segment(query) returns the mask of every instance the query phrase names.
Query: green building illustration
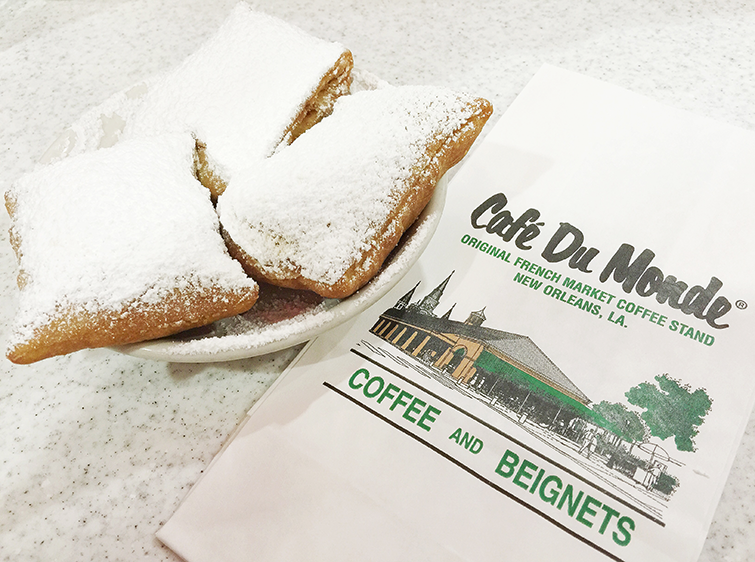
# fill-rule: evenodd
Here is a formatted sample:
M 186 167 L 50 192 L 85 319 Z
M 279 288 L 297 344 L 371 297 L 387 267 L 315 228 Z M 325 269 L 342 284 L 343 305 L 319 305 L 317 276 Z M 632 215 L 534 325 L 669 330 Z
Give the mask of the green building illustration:
M 605 402 L 595 403 L 547 356 L 530 337 L 484 326 L 486 321 L 485 308 L 470 312 L 463 321 L 451 319 L 455 304 L 442 314 L 437 313 L 445 290 L 454 272 L 424 296 L 417 296 L 418 283 L 392 306 L 381 314 L 370 330 L 372 334 L 451 381 L 460 389 L 467 389 L 496 409 L 507 414 L 519 423 L 537 427 L 580 458 L 591 459 L 636 486 L 661 498 L 668 499 L 678 485 L 676 478 L 668 473 L 669 464 L 679 464 L 660 447 L 645 442 L 647 433 L 636 440 L 628 438 L 623 418 L 603 415 L 609 411 Z
M 595 415 L 589 408 L 590 400 L 547 356 L 529 337 L 482 326 L 486 319 L 484 309 L 471 312 L 463 322 L 450 319 L 453 307 L 440 317 L 434 314 L 451 275 L 416 303 L 411 303 L 417 286 L 402 297 L 394 307 L 385 311 L 370 331 L 404 352 L 445 373 L 458 382 L 517 405 L 523 414 L 564 426 L 577 415 L 590 416 Z

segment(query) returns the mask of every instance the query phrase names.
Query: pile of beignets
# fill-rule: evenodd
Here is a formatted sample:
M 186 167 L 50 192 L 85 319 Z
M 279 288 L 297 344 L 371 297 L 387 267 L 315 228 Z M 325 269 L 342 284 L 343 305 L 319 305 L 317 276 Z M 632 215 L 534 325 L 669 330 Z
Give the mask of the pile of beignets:
M 370 280 L 429 200 L 440 177 L 466 154 L 493 110 L 487 100 L 435 87 L 382 87 L 351 93 L 353 55 L 340 44 L 324 41 L 241 3 L 237 5 L 216 34 L 195 53 L 151 86 L 114 146 L 74 155 L 38 169 L 16 181 L 6 194 L 6 207 L 11 218 L 11 242 L 18 259 L 19 308 L 7 355 L 12 362 L 28 363 L 86 348 L 136 343 L 169 335 L 250 310 L 259 296 L 258 282 L 310 291 L 329 298 L 346 298 Z

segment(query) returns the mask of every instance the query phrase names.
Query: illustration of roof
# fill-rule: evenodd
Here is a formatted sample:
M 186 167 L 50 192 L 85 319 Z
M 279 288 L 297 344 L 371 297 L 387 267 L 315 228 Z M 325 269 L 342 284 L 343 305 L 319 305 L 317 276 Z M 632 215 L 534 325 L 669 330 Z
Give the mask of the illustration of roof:
M 527 367 L 549 381 L 552 386 L 559 387 L 578 397 L 584 401 L 589 403 L 589 398 L 549 359 L 529 337 L 503 332 L 499 332 L 505 336 L 495 339 L 486 339 L 486 343 L 506 356 Z
M 568 395 L 576 397 L 588 404 L 589 399 L 529 337 L 482 326 L 451 320 L 445 316 L 440 318 L 414 311 L 393 309 L 386 310 L 384 314 L 440 334 L 451 334 L 461 336 L 478 341 L 504 358 L 514 366 L 525 371 L 530 371 L 548 385 Z

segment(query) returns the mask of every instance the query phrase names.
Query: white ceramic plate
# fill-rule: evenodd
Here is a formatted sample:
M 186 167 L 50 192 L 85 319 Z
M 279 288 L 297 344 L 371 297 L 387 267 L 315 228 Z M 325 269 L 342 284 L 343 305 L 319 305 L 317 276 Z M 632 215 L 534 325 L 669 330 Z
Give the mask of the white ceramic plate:
M 355 294 L 343 300 L 323 300 L 309 293 L 262 287 L 259 301 L 249 312 L 216 322 L 208 326 L 157 340 L 115 347 L 116 351 L 143 358 L 175 362 L 214 362 L 247 358 L 284 349 L 309 340 L 329 329 L 354 317 L 378 300 L 394 286 L 417 260 L 433 235 L 440 219 L 445 201 L 447 180 L 444 176 L 440 181 L 430 202 L 413 226 L 404 236 L 377 276 Z M 115 95 L 86 113 L 57 139 L 39 161 L 44 164 L 66 157 L 115 144 L 142 96 L 148 91 L 151 81 L 145 81 Z M 385 83 L 368 73 L 355 70 L 355 89 L 372 89 Z

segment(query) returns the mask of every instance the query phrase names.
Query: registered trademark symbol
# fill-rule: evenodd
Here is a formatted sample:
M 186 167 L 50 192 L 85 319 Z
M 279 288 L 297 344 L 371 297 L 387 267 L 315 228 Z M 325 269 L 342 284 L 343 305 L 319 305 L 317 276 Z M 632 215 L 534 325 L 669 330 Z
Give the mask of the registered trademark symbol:
M 742 310 L 747 308 L 747 302 L 746 302 L 743 300 L 737 300 L 736 303 L 735 302 L 737 308 Z

